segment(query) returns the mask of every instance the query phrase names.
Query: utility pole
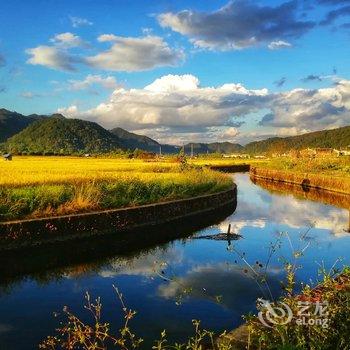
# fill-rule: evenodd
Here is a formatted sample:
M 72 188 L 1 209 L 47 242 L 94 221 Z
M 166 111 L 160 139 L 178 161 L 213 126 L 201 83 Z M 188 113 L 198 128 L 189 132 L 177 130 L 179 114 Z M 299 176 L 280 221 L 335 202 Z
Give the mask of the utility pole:
M 159 149 L 159 155 L 162 156 L 162 147 L 160 144 Z
M 194 154 L 192 153 L 194 153 L 193 150 L 193 143 L 191 143 L 191 157 L 192 159 Z

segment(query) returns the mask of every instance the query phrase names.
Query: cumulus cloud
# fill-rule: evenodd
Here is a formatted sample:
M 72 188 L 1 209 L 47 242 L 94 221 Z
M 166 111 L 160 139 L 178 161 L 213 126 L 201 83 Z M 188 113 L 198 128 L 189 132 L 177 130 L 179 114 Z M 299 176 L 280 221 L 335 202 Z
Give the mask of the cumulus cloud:
M 69 85 L 69 89 L 74 90 L 84 90 L 89 88 L 95 85 L 98 85 L 106 89 L 115 89 L 118 85 L 116 80 L 115 77 L 111 76 L 104 77 L 100 75 L 94 75 L 88 74 L 85 79 L 81 80 L 70 80 L 68 81 Z
M 56 35 L 52 38 L 49 40 L 52 42 L 57 46 L 59 46 L 65 48 L 70 48 L 83 46 L 87 46 L 87 43 L 84 41 L 78 36 L 74 34 L 69 32 L 64 32 L 66 33 L 61 33 Z
M 101 42 L 111 42 L 112 46 L 108 50 L 101 52 L 94 56 L 87 57 L 86 61 L 90 66 L 106 70 L 117 71 L 141 71 L 151 69 L 160 66 L 174 66 L 181 62 L 184 58 L 184 53 L 180 50 L 171 49 L 166 42 L 161 37 L 155 36 L 147 36 L 138 38 L 132 37 L 122 37 L 111 34 L 103 34 L 97 39 Z
M 113 92 L 108 100 L 89 110 L 81 110 L 75 105 L 65 108 L 61 108 L 59 112 L 71 117 L 77 117 L 98 122 L 109 129 L 118 126 L 135 131 L 139 131 L 162 142 L 178 144 L 185 142 L 221 141 L 244 142 L 269 136 L 288 136 L 310 131 L 343 126 L 349 124 L 350 107 L 350 80 L 339 80 L 329 88 L 317 89 L 297 89 L 273 94 L 266 89 L 249 89 L 239 84 L 226 84 L 215 87 L 205 87 L 201 86 L 198 78 L 192 75 L 168 75 L 157 79 L 143 88 L 137 89 L 127 89 L 123 87 L 117 87 Z M 260 121 L 258 125 L 269 128 L 247 133 L 242 132 L 239 128 L 244 122 L 258 117 Z
M 275 95 L 272 103 L 270 107 L 271 113 L 267 114 L 261 121 L 261 125 L 267 125 L 282 128 L 293 127 L 297 126 L 300 129 L 313 130 L 317 130 L 325 128 L 332 128 L 342 126 L 349 124 L 350 106 L 350 80 L 340 80 L 336 85 L 328 88 L 318 89 L 296 89 Z
M 84 18 L 72 16 L 69 16 L 69 18 L 73 27 L 76 28 L 84 26 L 90 26 L 94 24 L 90 21 Z
M 266 45 L 272 42 L 279 42 L 288 44 L 288 40 L 298 38 L 314 27 L 315 23 L 310 21 L 305 21 L 298 19 L 297 12 L 297 1 L 290 1 L 275 7 L 267 6 L 261 6 L 252 1 L 246 0 L 237 0 L 230 2 L 225 6 L 214 12 L 202 12 L 187 10 L 176 13 L 169 12 L 160 14 L 158 20 L 161 26 L 172 29 L 172 30 L 188 37 L 197 47 L 209 49 L 230 50 L 241 49 L 253 46 L 261 45 Z
M 33 65 L 41 65 L 49 68 L 54 69 L 65 71 L 72 71 L 76 70 L 75 64 L 81 61 L 79 57 L 73 55 L 62 49 L 52 46 L 42 45 L 37 47 L 28 49 L 26 51 L 27 54 L 31 56 L 26 62 Z
M 265 106 L 269 97 L 267 89 L 255 90 L 250 90 L 239 84 L 227 84 L 217 87 L 201 87 L 198 78 L 191 75 L 167 75 L 156 80 L 142 89 L 131 89 L 117 88 L 112 94 L 109 100 L 88 111 L 83 112 L 75 110 L 72 116 L 80 116 L 89 119 L 93 119 L 110 128 L 118 125 L 133 130 L 137 129 L 170 128 L 174 130 L 182 128 L 181 133 L 187 130 L 191 132 L 200 128 L 219 127 L 231 127 L 237 124 L 236 117 L 243 116 L 251 112 L 256 111 Z M 69 115 L 69 110 L 61 109 L 61 112 Z
M 268 48 L 271 50 L 276 50 L 290 48 L 293 46 L 288 42 L 280 40 L 276 40 L 278 41 L 272 41 L 269 45 L 268 43 Z

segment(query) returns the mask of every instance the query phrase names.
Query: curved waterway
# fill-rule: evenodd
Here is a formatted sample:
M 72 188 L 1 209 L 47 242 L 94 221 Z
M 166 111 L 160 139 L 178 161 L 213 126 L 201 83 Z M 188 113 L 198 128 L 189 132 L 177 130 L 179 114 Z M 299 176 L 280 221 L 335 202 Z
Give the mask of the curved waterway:
M 157 339 L 162 329 L 167 329 L 170 339 L 182 340 L 192 333 L 191 319 L 200 319 L 205 328 L 219 332 L 225 329 L 231 330 L 243 322 L 241 315 L 255 310 L 255 300 L 259 297 L 267 298 L 278 295 L 281 291 L 280 281 L 284 278 L 283 261 L 293 261 L 293 252 L 302 253 L 297 264 L 302 266 L 297 273 L 298 280 L 306 282 L 317 281 L 319 266 L 330 268 L 335 264 L 339 267 L 350 263 L 349 208 L 348 197 L 326 199 L 320 194 L 303 194 L 301 190 L 279 189 L 277 185 L 254 184 L 247 174 L 234 174 L 238 189 L 237 208 L 234 213 L 215 224 L 196 231 L 178 232 L 175 240 L 168 239 L 160 243 L 146 241 L 146 233 L 135 243 L 125 242 L 125 249 L 109 250 L 112 245 L 110 241 L 99 240 L 90 255 L 79 254 L 79 245 L 64 244 L 64 248 L 47 250 L 46 255 L 34 249 L 29 252 L 18 252 L 16 256 L 1 257 L 0 280 L 0 349 L 37 349 L 39 341 L 53 333 L 59 322 L 52 313 L 60 312 L 65 305 L 87 322 L 89 316 L 83 309 L 84 295 L 87 290 L 92 297 L 100 296 L 103 304 L 103 319 L 111 322 L 115 330 L 121 325 L 121 309 L 112 287 L 117 286 L 123 293 L 127 305 L 138 312 L 131 324 L 135 332 L 145 340 L 143 349 L 150 349 L 152 340 Z M 232 232 L 243 236 L 237 240 L 231 241 L 202 238 L 226 231 L 230 223 Z M 257 284 L 243 258 L 257 270 L 266 272 L 269 286 Z M 182 230 L 173 226 L 171 231 Z M 270 254 L 272 246 L 276 252 Z

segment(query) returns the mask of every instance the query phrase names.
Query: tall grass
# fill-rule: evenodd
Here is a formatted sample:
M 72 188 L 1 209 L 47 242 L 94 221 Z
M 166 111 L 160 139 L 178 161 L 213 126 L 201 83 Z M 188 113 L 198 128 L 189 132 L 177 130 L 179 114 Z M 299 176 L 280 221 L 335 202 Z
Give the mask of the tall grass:
M 184 169 L 175 163 L 150 163 L 139 161 L 130 161 L 111 159 L 53 158 L 39 157 L 41 158 L 18 158 L 11 162 L 5 162 L 1 164 L 0 175 L 0 220 L 4 221 L 22 218 L 27 218 L 66 214 L 139 205 L 176 199 L 180 199 L 222 191 L 232 186 L 232 181 L 228 176 L 205 169 L 189 167 Z

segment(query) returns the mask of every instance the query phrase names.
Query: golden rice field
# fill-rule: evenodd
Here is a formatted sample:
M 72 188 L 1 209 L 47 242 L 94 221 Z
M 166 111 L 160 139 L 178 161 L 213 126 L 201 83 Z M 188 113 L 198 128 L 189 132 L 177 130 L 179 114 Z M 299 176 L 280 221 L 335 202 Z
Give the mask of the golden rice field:
M 164 161 L 160 162 L 152 161 L 117 159 L 66 157 L 14 157 L 13 161 L 0 161 L 0 220 L 5 221 L 21 218 L 39 217 L 114 208 L 144 204 L 175 199 L 179 199 L 216 192 L 229 188 L 232 184 L 232 180 L 227 176 L 204 168 L 189 166 L 181 167 L 180 163 Z

